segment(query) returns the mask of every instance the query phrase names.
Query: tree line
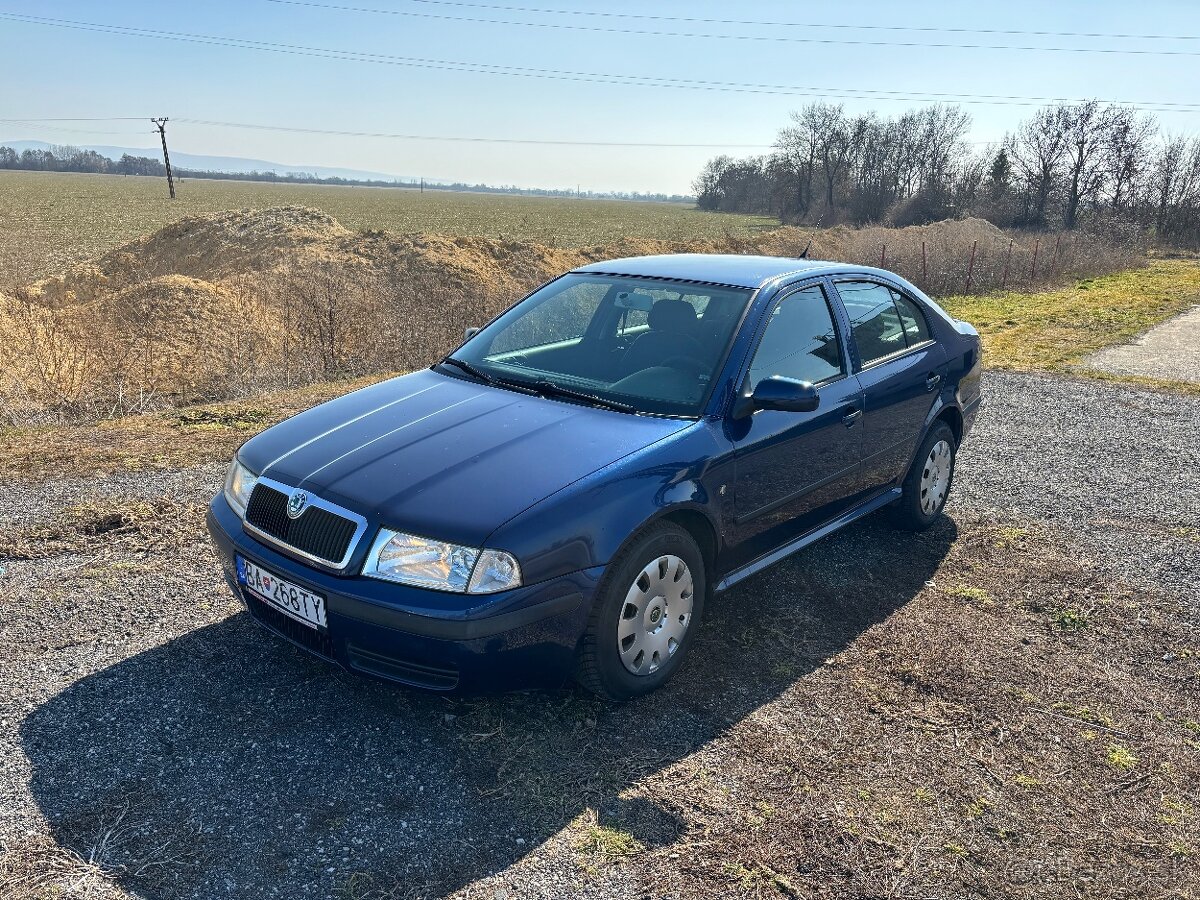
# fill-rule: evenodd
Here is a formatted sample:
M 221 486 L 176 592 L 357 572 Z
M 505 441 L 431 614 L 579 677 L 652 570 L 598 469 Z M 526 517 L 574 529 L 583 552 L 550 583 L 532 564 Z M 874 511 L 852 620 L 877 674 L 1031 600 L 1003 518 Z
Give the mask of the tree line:
M 53 146 L 49 149 L 26 149 L 19 152 L 8 146 L 0 146 L 0 169 L 13 169 L 38 171 L 136 175 L 165 175 L 165 166 L 161 161 L 151 158 L 125 154 L 118 160 L 113 160 L 95 151 L 68 146 Z
M 1113 228 L 1131 225 L 1149 228 L 1162 243 L 1200 247 L 1200 138 L 1164 134 L 1154 117 L 1126 107 L 1087 101 L 1052 105 L 1039 109 L 996 146 L 978 148 L 969 141 L 971 117 L 956 105 L 931 105 L 888 118 L 872 112 L 850 116 L 841 105 L 818 102 L 792 113 L 768 154 L 738 159 L 727 155 L 710 158 L 693 184 L 701 209 L 769 215 L 793 223 L 910 225 L 970 215 L 984 217 L 998 226 L 1033 229 Z
M 555 189 L 525 188 L 513 185 L 494 185 L 460 182 L 428 182 L 370 179 L 352 179 L 336 176 L 320 177 L 306 172 L 227 172 L 216 170 L 202 170 L 173 166 L 174 175 L 181 178 L 212 179 L 296 184 L 339 185 L 417 189 L 429 191 L 460 191 L 554 197 L 586 197 L 590 199 L 611 199 L 666 202 L 693 202 L 693 197 L 674 194 L 609 191 L 601 192 Z M 26 149 L 19 152 L 7 146 L 0 146 L 0 169 L 103 174 L 165 176 L 165 165 L 160 159 L 126 154 L 116 161 L 94 151 L 60 144 L 49 149 Z

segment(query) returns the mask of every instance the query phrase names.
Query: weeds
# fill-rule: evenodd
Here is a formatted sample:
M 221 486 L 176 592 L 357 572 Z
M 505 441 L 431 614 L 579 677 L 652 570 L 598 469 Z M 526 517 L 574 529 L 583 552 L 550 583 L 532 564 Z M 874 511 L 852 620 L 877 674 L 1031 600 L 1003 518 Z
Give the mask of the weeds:
M 1112 744 L 1108 746 L 1107 759 L 1109 764 L 1116 768 L 1126 770 L 1134 768 L 1139 762 L 1139 758 L 1128 749 L 1122 745 L 1118 744 Z
M 1088 627 L 1088 617 L 1085 612 L 1071 608 L 1063 608 L 1052 613 L 1052 619 L 1059 628 L 1065 631 L 1074 631 Z
M 164 499 L 144 500 L 117 498 L 99 498 L 66 509 L 54 519 L 13 532 L 0 533 L 0 556 L 15 559 L 46 558 L 84 551 L 95 544 L 101 544 L 107 553 L 120 546 L 142 550 L 180 545 L 198 534 L 203 511 L 195 507 Z
M 597 811 L 591 808 L 586 815 L 582 831 L 575 844 L 577 850 L 612 861 L 637 853 L 644 849 L 642 844 L 633 834 L 618 827 L 601 823 Z

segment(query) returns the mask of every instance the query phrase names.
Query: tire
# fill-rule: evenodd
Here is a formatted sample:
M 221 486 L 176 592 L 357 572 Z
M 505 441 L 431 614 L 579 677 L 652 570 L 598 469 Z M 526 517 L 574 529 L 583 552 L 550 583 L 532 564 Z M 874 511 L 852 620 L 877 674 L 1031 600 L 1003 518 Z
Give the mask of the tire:
M 917 531 L 928 529 L 941 514 L 953 483 L 957 447 L 953 432 L 945 422 L 938 422 L 930 430 L 917 453 L 908 473 L 902 483 L 902 495 L 891 507 L 893 525 L 906 530 Z
M 698 626 L 707 589 L 707 574 L 703 557 L 694 539 L 686 530 L 669 522 L 650 526 L 632 538 L 610 563 L 601 583 L 580 648 L 577 679 L 585 688 L 611 700 L 625 700 L 646 694 L 667 683 L 684 661 Z

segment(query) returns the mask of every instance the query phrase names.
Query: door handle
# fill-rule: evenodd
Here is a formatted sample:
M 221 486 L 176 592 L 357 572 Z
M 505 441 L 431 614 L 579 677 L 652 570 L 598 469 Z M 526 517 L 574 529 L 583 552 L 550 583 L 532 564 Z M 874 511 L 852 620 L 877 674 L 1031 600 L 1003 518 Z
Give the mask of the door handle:
M 863 411 L 860 409 L 854 409 L 842 417 L 842 423 L 848 428 L 852 427 L 863 415 Z
M 941 375 L 936 373 L 932 373 L 926 378 L 925 385 L 927 392 L 932 390 L 941 382 Z

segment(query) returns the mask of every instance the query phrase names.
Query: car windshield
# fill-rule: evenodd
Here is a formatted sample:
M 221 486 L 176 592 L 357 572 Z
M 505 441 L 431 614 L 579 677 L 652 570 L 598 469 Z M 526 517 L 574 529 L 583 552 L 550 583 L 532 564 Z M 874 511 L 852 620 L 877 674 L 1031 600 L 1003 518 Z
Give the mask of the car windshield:
M 550 283 L 488 325 L 443 363 L 444 369 L 461 376 L 504 382 L 512 387 L 634 412 L 668 415 L 697 416 L 702 410 L 752 291 L 647 278 L 571 273 Z

